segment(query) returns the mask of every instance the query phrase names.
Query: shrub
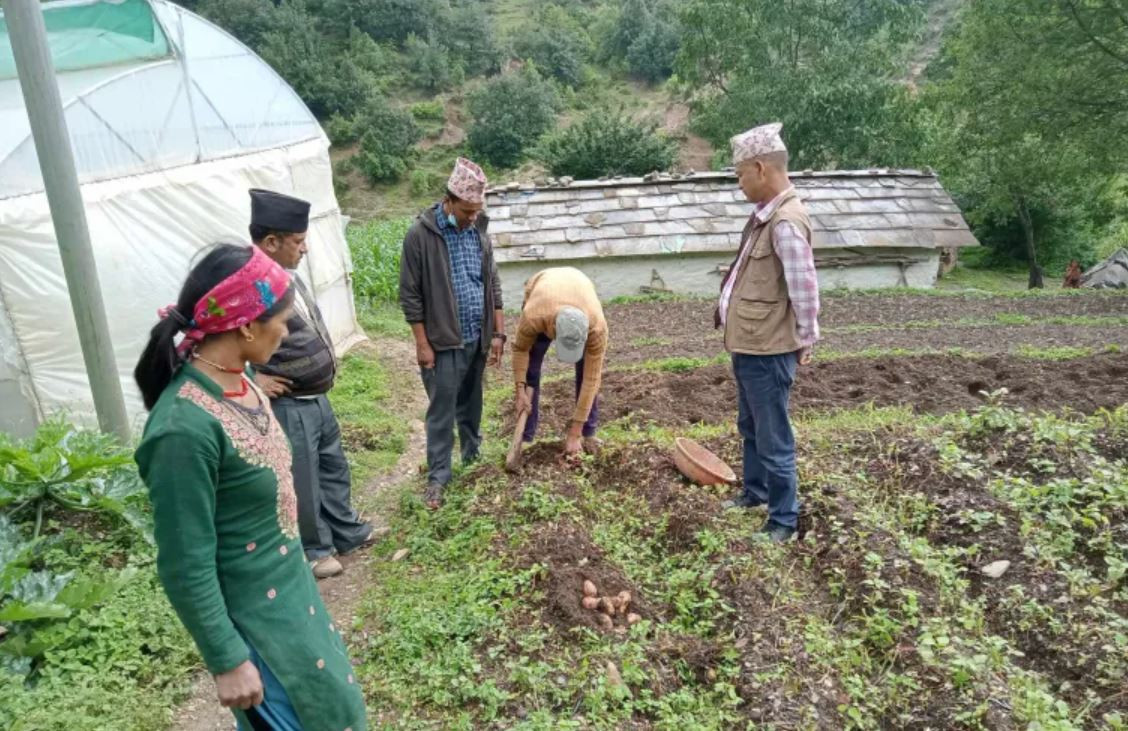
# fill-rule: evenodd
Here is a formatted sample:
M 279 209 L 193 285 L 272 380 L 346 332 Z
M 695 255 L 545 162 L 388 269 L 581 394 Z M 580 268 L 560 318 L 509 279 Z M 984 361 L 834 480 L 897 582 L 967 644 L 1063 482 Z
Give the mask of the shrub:
M 518 72 L 508 73 L 492 79 L 470 96 L 469 109 L 473 122 L 468 131 L 468 140 L 472 150 L 487 161 L 500 167 L 511 167 L 519 161 L 525 149 L 554 125 L 557 102 L 556 93 L 552 86 L 540 76 L 534 67 L 528 67 Z
M 329 118 L 324 127 L 326 134 L 334 145 L 347 145 L 356 141 L 358 137 L 357 128 L 357 123 L 356 118 L 344 117 L 339 114 L 334 114 Z
M 402 178 L 416 154 L 415 145 L 421 137 L 421 132 L 410 113 L 393 106 L 385 99 L 379 99 L 368 106 L 357 121 L 357 127 L 360 137 L 360 149 L 354 161 L 357 168 L 372 182 L 395 182 Z
M 417 103 L 411 106 L 410 110 L 413 117 L 418 121 L 437 121 L 441 122 L 445 120 L 445 110 L 441 101 L 436 100 L 434 101 Z
M 410 178 L 410 189 L 413 196 L 421 197 L 431 194 L 441 194 L 444 181 L 443 177 L 432 171 L 420 169 L 412 170 Z
M 677 143 L 658 132 L 656 124 L 633 121 L 622 112 L 612 113 L 597 110 L 590 113 L 576 124 L 546 137 L 537 148 L 536 156 L 545 163 L 553 175 L 567 175 L 579 178 L 594 178 L 610 175 L 642 175 L 655 170 L 665 170 L 672 166 L 677 157 Z

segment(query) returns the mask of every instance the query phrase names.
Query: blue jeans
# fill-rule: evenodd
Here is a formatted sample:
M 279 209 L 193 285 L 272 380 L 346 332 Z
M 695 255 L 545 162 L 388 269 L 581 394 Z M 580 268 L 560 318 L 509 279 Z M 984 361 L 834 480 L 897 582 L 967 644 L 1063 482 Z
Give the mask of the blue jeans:
M 789 528 L 796 528 L 799 510 L 797 493 L 798 485 L 794 437 L 788 416 L 789 395 L 794 379 L 798 358 L 796 352 L 769 356 L 732 354 L 733 369 L 739 392 L 738 427 L 743 440 L 743 488 L 745 496 L 754 502 L 768 505 L 770 522 Z

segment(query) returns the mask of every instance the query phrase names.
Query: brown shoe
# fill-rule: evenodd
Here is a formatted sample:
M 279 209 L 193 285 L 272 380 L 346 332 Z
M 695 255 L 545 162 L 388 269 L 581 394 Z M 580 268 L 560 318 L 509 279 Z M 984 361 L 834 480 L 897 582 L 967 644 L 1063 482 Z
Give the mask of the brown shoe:
M 344 567 L 335 556 L 330 555 L 323 558 L 317 559 L 311 562 L 311 571 L 317 580 L 333 577 L 343 573 Z

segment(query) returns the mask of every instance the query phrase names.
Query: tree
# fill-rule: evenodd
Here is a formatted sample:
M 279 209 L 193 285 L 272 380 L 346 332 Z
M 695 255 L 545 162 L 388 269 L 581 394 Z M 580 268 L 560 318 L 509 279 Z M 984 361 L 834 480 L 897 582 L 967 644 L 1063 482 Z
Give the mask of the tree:
M 503 74 L 490 80 L 470 95 L 468 107 L 473 121 L 468 131 L 468 141 L 475 154 L 500 167 L 511 167 L 519 161 L 525 149 L 554 125 L 558 98 L 552 85 L 542 78 L 533 66 L 520 71 Z
M 778 6 L 741 0 L 694 0 L 684 5 L 680 19 L 684 34 L 676 69 L 690 91 L 695 128 L 718 147 L 725 147 L 730 136 L 758 123 L 780 120 L 796 167 L 837 167 L 904 166 L 918 161 L 920 152 L 921 120 L 912 96 L 899 76 L 904 71 L 908 45 L 922 25 L 923 14 L 916 0 L 872 0 L 863 4 L 848 0 L 794 0 L 783 13 Z
M 404 51 L 408 69 L 417 85 L 430 91 L 444 90 L 457 83 L 461 83 L 464 77 L 461 65 L 452 62 L 448 49 L 432 37 L 425 41 L 411 34 L 407 39 Z
M 677 23 L 676 6 L 667 0 L 625 0 L 619 9 L 609 32 L 603 42 L 603 56 L 607 59 L 623 59 L 631 75 L 652 82 L 660 81 L 669 77 L 673 72 L 674 64 L 681 42 L 681 31 Z
M 359 133 L 360 147 L 354 163 L 372 183 L 395 182 L 405 175 L 416 154 L 415 146 L 421 137 L 421 132 L 410 113 L 393 106 L 385 99 L 378 99 L 369 103 L 357 120 L 355 128 Z
M 291 0 L 280 5 L 271 21 L 272 29 L 262 35 L 258 48 L 259 53 L 293 88 L 316 116 L 325 118 L 333 114 L 353 115 L 378 88 L 374 75 L 360 67 L 352 55 L 338 51 L 321 34 L 310 32 L 313 20 L 302 4 Z
M 1096 22 L 1124 2 L 1096 0 L 1081 7 L 1072 0 L 1053 0 L 1049 3 L 1030 0 L 978 0 L 961 15 L 959 30 L 945 48 L 943 76 L 925 91 L 938 115 L 937 160 L 948 184 L 967 201 L 970 219 L 1002 226 L 1014 221 L 1021 234 L 1021 248 L 1030 268 L 1029 287 L 1043 286 L 1041 263 L 1070 241 L 1065 236 L 1050 237 L 1060 221 L 1074 216 L 1079 203 L 1123 162 L 1128 123 L 1123 118 L 1128 111 L 1128 64 L 1117 59 L 1122 50 L 1128 60 L 1128 25 L 1117 26 L 1113 16 L 1098 32 Z M 1121 109 L 1121 115 L 1109 114 L 1109 109 Z
M 505 56 L 498 42 L 490 16 L 480 0 L 465 0 L 460 4 L 454 7 L 449 24 L 458 31 L 443 38 L 450 50 L 451 56 L 461 64 L 467 76 L 472 77 L 496 73 L 500 68 Z
M 567 86 L 577 86 L 581 80 L 583 64 L 583 43 L 576 36 L 561 28 L 539 25 L 519 34 L 514 44 L 515 53 L 522 59 L 532 60 L 540 70 L 555 78 Z
M 613 113 L 603 109 L 589 113 L 578 123 L 547 136 L 539 146 L 536 154 L 554 175 L 587 178 L 616 175 L 643 175 L 652 171 L 669 169 L 677 159 L 677 143 L 658 132 L 656 123 L 635 122 L 621 111 Z
M 450 7 L 446 0 L 325 0 L 324 20 L 339 36 L 353 25 L 376 40 L 404 44 L 412 34 L 423 39 L 437 33 L 440 37 L 447 30 L 456 30 L 449 27 Z

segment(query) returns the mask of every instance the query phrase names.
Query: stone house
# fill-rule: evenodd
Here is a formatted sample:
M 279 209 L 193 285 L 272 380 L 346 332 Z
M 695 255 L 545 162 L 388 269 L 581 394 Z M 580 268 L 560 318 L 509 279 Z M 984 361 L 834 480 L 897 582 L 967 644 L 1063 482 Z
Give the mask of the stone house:
M 490 228 L 508 303 L 520 303 L 524 281 L 534 272 L 547 266 L 570 265 L 582 269 L 594 280 L 604 298 L 658 291 L 712 296 L 740 244 L 740 233 L 754 206 L 746 202 L 731 171 L 585 181 L 550 181 L 547 186 L 509 184 L 491 189 L 487 195 Z M 958 248 L 978 245 L 959 209 L 931 171 L 901 170 L 793 172 L 792 179 L 813 218 L 815 258 L 823 288 L 932 287 L 942 267 L 953 265 Z

